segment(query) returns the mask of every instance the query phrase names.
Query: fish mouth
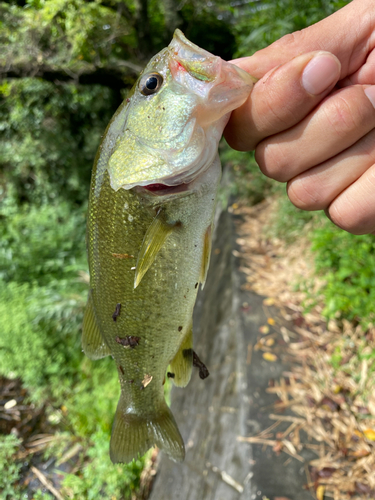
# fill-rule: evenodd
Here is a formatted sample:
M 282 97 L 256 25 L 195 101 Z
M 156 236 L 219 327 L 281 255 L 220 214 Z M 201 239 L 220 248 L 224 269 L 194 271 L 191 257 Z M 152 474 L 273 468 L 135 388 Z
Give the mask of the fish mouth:
M 189 189 L 189 185 L 192 183 L 187 183 L 176 185 L 170 185 L 158 183 L 141 186 L 137 187 L 143 191 L 146 191 L 152 195 L 162 197 L 167 196 L 180 195 L 185 194 Z

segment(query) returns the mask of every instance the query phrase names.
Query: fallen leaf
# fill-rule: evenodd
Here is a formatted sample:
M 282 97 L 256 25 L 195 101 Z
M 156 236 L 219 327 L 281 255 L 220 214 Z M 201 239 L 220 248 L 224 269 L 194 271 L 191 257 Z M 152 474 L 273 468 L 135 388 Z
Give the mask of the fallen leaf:
M 272 449 L 273 449 L 274 452 L 278 455 L 279 455 L 283 448 L 283 443 L 281 441 L 277 441 L 275 445 L 274 445 Z
M 375 430 L 369 428 L 369 429 L 364 430 L 363 433 L 368 440 L 375 441 Z
M 267 321 L 267 323 L 271 325 L 275 325 L 275 320 L 272 318 L 268 318 Z
M 316 494 L 317 500 L 324 500 L 325 486 L 321 485 L 317 487 Z
M 263 353 L 263 358 L 267 361 L 274 362 L 278 359 L 276 355 L 272 353 L 268 352 L 264 352 L 266 353 Z
M 335 401 L 332 399 L 328 397 L 325 397 L 321 400 L 320 405 L 323 409 L 324 409 L 328 411 L 337 411 L 340 409 L 340 405 Z
M 370 486 L 363 483 L 357 482 L 355 482 L 355 489 L 357 493 L 361 493 L 368 494 L 372 492 L 372 490 Z
M 12 408 L 17 405 L 17 401 L 14 399 L 7 401 L 4 406 L 4 409 L 7 410 L 11 409 Z
M 263 304 L 267 306 L 270 306 L 275 304 L 275 299 L 271 297 L 264 299 Z
M 357 458 L 361 458 L 369 455 L 370 453 L 370 451 L 365 449 L 360 449 L 355 451 L 354 451 L 351 455 Z
M 267 338 L 265 341 L 265 345 L 269 347 L 273 346 L 275 342 L 276 341 L 272 338 Z
M 318 471 L 318 476 L 323 478 L 327 478 L 332 476 L 333 474 L 337 469 L 332 467 L 324 467 L 324 468 Z
M 264 334 L 268 334 L 269 332 L 269 327 L 266 325 L 264 325 L 259 328 L 260 333 Z

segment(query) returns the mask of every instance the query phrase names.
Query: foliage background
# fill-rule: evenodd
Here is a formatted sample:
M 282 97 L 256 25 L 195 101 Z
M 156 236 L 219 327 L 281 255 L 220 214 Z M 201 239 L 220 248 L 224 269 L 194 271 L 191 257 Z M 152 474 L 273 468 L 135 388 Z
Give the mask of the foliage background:
M 107 359 L 93 363 L 84 357 L 80 348 L 80 329 L 88 285 L 84 237 L 87 200 L 92 162 L 102 134 L 110 118 L 130 88 L 148 58 L 168 43 L 175 28 L 179 26 L 192 41 L 226 59 L 251 54 L 282 36 L 316 22 L 348 3 L 344 0 L 268 0 L 226 2 L 222 0 L 177 2 L 173 0 L 13 0 L 0 2 L 0 375 L 21 378 L 35 405 L 46 405 L 50 423 L 62 437 L 59 453 L 70 443 L 80 442 L 82 463 L 78 471 L 66 474 L 62 489 L 69 498 L 129 498 L 137 491 L 143 459 L 124 466 L 113 467 L 109 462 L 107 449 L 111 425 L 119 390 L 115 371 Z M 318 216 L 311 237 L 317 257 L 317 271 L 325 275 L 326 317 L 345 318 L 367 325 L 373 321 L 375 246 L 373 236 L 354 237 L 338 230 Z M 233 169 L 236 181 L 232 190 L 253 204 L 281 189 L 259 174 L 252 153 L 236 153 L 223 145 L 222 158 Z M 0 435 L 0 492 L 3 498 L 24 498 L 19 464 L 9 459 L 22 443 L 15 435 Z M 286 238 L 314 216 L 303 215 L 281 200 L 280 218 L 285 216 L 289 223 L 282 225 Z

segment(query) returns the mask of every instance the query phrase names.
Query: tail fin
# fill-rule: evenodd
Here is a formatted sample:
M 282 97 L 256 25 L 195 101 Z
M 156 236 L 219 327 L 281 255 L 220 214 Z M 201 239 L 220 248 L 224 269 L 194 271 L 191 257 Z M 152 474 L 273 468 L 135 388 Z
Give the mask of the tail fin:
M 178 429 L 177 425 L 171 412 L 164 400 L 159 412 L 149 416 L 148 418 L 142 417 L 134 414 L 126 413 L 126 406 L 125 399 L 121 393 L 112 430 L 110 446 L 110 457 L 113 463 L 128 463 L 133 459 L 138 457 L 138 454 L 142 455 L 150 448 L 155 445 L 165 452 L 172 459 L 177 462 L 183 462 L 185 455 L 185 450 L 183 440 Z

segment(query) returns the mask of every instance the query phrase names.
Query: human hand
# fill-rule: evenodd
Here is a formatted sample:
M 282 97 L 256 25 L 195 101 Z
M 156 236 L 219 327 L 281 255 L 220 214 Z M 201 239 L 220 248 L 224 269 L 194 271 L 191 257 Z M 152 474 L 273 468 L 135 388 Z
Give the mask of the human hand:
M 289 199 L 298 207 L 307 210 L 325 210 L 329 218 L 338 226 L 354 234 L 375 233 L 375 19 L 375 6 L 372 0 L 353 0 L 350 4 L 326 19 L 304 30 L 286 36 L 250 57 L 239 59 L 233 62 L 259 79 L 247 103 L 233 112 L 224 134 L 230 146 L 243 151 L 255 149 L 255 157 L 263 173 L 281 182 L 286 182 Z

